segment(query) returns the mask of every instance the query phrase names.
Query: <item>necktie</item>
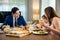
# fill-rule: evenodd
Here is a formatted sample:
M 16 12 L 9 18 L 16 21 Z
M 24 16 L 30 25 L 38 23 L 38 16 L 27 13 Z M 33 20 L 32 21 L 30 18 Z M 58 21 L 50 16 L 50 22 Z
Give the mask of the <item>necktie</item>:
M 15 17 L 15 26 L 17 26 L 17 21 Z

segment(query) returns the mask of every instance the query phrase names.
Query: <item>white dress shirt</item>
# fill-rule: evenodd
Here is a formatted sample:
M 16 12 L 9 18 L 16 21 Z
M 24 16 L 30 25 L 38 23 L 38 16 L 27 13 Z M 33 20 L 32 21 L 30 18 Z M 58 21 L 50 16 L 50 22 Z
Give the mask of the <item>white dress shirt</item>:
M 13 27 L 15 27 L 15 17 L 13 17 Z M 16 19 L 16 24 L 17 22 L 17 17 Z

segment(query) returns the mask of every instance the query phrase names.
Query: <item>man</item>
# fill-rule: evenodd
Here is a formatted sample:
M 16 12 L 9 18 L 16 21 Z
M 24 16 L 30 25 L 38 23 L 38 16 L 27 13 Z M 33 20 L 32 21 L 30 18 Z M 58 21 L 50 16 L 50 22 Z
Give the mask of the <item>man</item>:
M 13 7 L 11 11 L 12 13 L 12 15 L 7 16 L 5 20 L 2 28 L 3 28 L 7 25 L 11 26 L 9 27 L 14 27 L 18 26 L 22 28 L 24 28 L 25 25 L 26 27 L 26 23 L 23 17 L 22 15 L 21 17 L 21 13 L 17 7 Z

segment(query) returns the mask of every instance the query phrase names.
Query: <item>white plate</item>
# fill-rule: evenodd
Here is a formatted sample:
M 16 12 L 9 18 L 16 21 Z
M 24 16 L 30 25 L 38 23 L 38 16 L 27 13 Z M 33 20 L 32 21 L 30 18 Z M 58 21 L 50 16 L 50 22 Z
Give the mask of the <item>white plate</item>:
M 49 33 L 47 32 L 41 33 L 37 32 L 33 32 L 33 34 L 44 35 Z

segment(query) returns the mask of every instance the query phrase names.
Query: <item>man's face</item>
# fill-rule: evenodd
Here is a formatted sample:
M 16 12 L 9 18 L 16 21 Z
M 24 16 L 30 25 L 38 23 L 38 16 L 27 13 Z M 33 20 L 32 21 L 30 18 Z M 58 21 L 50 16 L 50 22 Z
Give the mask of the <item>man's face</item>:
M 20 12 L 19 14 L 19 10 L 17 10 L 14 15 L 15 18 L 19 18 Z

